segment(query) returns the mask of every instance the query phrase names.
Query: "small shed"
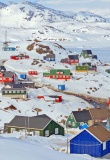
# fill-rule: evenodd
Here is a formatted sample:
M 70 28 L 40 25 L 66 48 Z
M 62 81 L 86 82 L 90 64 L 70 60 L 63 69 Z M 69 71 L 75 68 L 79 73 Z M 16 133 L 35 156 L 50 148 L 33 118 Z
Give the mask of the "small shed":
M 61 91 L 65 90 L 65 85 L 64 84 L 62 85 L 58 85 L 58 90 L 62 90 Z
M 94 157 L 101 157 L 109 153 L 110 153 L 110 132 L 100 124 L 95 124 L 91 126 L 81 132 L 73 138 L 70 141 L 70 153 L 73 154 L 87 154 Z
M 22 79 L 26 79 L 27 75 L 26 77 L 26 74 L 20 74 L 20 78 Z

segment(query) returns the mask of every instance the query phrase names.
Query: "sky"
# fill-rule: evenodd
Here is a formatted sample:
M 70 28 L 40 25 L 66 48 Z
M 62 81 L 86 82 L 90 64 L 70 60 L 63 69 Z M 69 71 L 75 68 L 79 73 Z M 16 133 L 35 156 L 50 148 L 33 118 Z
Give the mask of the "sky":
M 35 2 L 39 3 L 47 7 L 48 7 L 59 10 L 69 10 L 75 12 L 73 11 L 80 10 L 98 10 L 96 11 L 105 10 L 103 11 L 109 10 L 110 2 L 110 0 L 29 0 L 27 1 Z M 13 2 L 18 2 L 23 1 L 25 0 L 10 0 Z M 5 3 L 9 2 L 9 0 L 0 0 L 0 1 Z

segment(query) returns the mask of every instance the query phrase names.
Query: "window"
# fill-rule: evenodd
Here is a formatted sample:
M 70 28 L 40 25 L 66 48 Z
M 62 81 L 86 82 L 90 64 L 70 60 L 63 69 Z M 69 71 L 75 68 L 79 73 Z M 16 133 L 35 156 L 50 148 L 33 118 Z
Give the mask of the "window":
M 45 136 L 48 137 L 49 135 L 49 130 L 46 130 L 45 132 Z
M 73 114 L 72 115 L 71 113 L 70 118 L 73 119 Z
M 15 93 L 17 92 L 13 90 L 13 93 Z
M 55 78 L 55 75 L 53 75 L 53 78 Z
M 3 79 L 1 78 L 0 78 L 1 81 Z
M 55 134 L 58 134 L 59 130 L 59 128 L 55 128 Z
M 8 93 L 8 91 L 5 91 L 5 93 Z
M 20 91 L 17 91 L 17 93 L 20 93 Z
M 65 76 L 62 77 L 65 78 Z
M 21 89 L 21 93 L 24 93 L 23 89 L 22 91 Z
M 72 125 L 75 126 L 75 122 L 73 122 Z
M 12 93 L 12 91 L 9 91 L 9 93 Z
M 104 142 L 103 145 L 103 150 L 107 149 L 106 148 L 106 142 Z
M 68 124 L 71 125 L 71 121 L 68 121 Z

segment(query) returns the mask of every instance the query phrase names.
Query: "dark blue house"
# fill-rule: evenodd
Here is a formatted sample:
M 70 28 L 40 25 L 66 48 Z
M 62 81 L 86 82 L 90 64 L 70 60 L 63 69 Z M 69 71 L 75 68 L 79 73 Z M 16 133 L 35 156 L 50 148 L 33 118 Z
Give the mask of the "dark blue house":
M 109 153 L 110 153 L 110 132 L 100 124 L 95 124 L 91 126 L 81 132 L 72 139 L 70 141 L 70 153 L 73 154 L 87 154 L 94 157 L 101 157 Z

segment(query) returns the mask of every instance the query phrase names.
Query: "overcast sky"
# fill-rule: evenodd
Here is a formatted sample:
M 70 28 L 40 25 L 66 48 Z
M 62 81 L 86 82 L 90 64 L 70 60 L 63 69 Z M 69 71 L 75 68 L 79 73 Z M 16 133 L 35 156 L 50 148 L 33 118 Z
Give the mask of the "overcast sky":
M 48 7 L 60 10 L 69 10 L 74 11 L 82 9 L 87 10 L 100 10 L 102 9 L 106 11 L 106 10 L 110 10 L 109 7 L 110 9 L 110 0 L 28 0 L 28 1 L 40 3 L 41 4 Z M 13 2 L 19 2 L 24 0 L 10 0 Z M 0 1 L 5 3 L 10 1 L 8 0 L 0 0 Z

